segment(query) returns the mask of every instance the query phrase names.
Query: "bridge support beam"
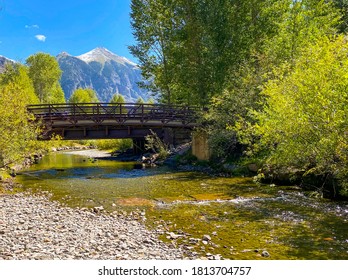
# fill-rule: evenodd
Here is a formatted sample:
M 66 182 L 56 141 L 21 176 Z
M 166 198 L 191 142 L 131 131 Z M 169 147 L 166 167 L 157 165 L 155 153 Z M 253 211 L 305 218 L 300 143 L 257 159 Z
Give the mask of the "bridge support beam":
M 206 161 L 210 159 L 211 155 L 211 151 L 208 142 L 208 136 L 206 132 L 198 131 L 197 131 L 193 133 L 192 142 L 192 154 L 197 157 L 198 160 L 202 160 Z

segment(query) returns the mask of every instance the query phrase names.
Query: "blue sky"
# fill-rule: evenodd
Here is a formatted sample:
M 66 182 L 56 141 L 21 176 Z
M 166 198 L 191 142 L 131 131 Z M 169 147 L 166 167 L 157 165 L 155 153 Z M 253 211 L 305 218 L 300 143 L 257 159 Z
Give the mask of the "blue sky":
M 129 52 L 127 46 L 135 43 L 130 25 L 130 0 L 0 0 L 0 55 L 23 62 L 29 55 L 39 52 L 44 52 L 55 56 L 63 51 L 75 56 L 85 53 L 97 47 L 104 47 L 117 54 L 128 58 L 135 61 Z

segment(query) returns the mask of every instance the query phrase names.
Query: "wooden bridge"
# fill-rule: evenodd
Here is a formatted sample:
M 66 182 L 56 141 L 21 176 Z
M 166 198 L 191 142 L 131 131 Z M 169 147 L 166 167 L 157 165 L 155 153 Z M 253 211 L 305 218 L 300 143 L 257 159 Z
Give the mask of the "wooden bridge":
M 58 135 L 64 140 L 130 138 L 143 138 L 150 133 L 150 129 L 155 132 L 169 143 L 175 141 L 175 133 L 182 131 L 190 131 L 197 126 L 197 119 L 199 111 L 197 107 L 180 106 L 176 105 L 148 104 L 120 103 L 80 103 L 76 104 L 46 104 L 32 105 L 28 106 L 28 110 L 34 115 L 36 120 L 41 122 L 43 126 L 41 140 L 49 140 L 54 135 Z

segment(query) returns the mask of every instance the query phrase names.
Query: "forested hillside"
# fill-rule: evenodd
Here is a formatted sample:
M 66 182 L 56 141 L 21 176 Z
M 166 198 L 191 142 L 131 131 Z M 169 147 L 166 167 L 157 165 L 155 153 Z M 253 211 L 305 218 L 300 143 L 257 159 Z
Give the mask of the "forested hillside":
M 333 1 L 315 0 L 250 0 L 240 1 L 218 0 L 132 0 L 131 22 L 137 43 L 129 48 L 134 56 L 138 57 L 145 78 L 153 77 L 145 87 L 157 92 L 161 102 L 207 106 L 208 112 L 204 118 L 214 158 L 222 162 L 233 160 L 246 163 L 256 163 L 259 169 L 259 176 L 274 179 L 284 177 L 298 181 L 305 187 L 307 181 L 323 192 L 329 192 L 331 196 L 347 195 L 347 172 L 348 157 L 346 132 L 348 108 L 347 83 L 347 43 L 345 35 L 347 27 L 347 2 L 340 0 Z

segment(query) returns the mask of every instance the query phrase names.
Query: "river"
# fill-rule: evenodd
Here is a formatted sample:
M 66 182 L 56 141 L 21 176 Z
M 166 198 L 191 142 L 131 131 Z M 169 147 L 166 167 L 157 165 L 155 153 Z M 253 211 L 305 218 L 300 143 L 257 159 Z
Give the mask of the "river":
M 190 249 L 200 256 L 221 255 L 221 258 L 230 259 L 348 259 L 348 202 L 335 202 L 318 198 L 313 198 L 300 191 L 297 187 L 266 185 L 255 184 L 251 178 L 237 177 L 231 178 L 217 177 L 197 172 L 178 171 L 164 167 L 145 168 L 140 164 L 133 162 L 120 162 L 112 160 L 94 159 L 81 154 L 69 152 L 57 152 L 44 157 L 40 162 L 21 172 L 17 177 L 17 181 L 22 184 L 24 190 L 30 190 L 34 192 L 48 192 L 52 194 L 52 199 L 72 207 L 88 207 L 103 206 L 106 211 L 131 212 L 135 210 L 145 213 L 147 227 L 162 231 L 161 239 Z

